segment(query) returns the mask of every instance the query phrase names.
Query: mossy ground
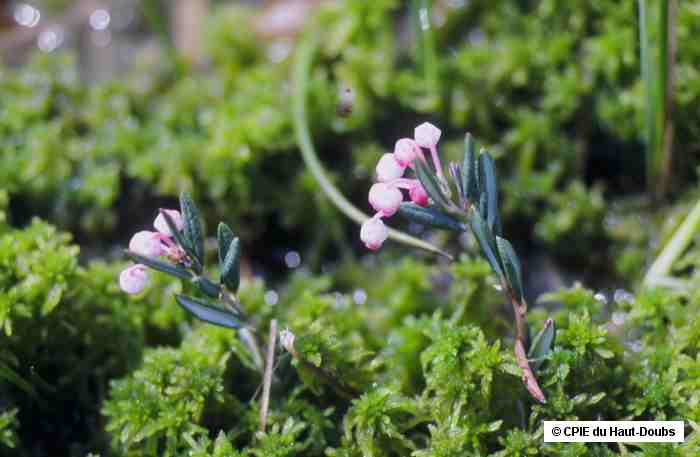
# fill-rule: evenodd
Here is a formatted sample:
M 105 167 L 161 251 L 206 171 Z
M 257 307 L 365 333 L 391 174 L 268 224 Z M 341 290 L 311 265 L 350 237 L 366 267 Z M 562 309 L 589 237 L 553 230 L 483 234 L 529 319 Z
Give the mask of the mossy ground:
M 339 187 L 363 208 L 376 159 L 420 120 L 430 119 L 444 128 L 444 156 L 458 158 L 464 131 L 471 131 L 494 151 L 501 177 L 504 225 L 534 279 L 542 258 L 551 266 L 543 288 L 551 293 L 532 305 L 529 319 L 534 329 L 553 316 L 558 330 L 555 347 L 538 374 L 549 402 L 543 406 L 530 402 L 512 354 L 510 315 L 472 241 L 431 233 L 431 240 L 463 255 L 451 264 L 391 244 L 379 254 L 366 254 L 359 245 L 357 228 L 335 211 L 301 163 L 295 144 L 290 110 L 289 59 L 272 63 L 247 26 L 251 12 L 238 8 L 217 10 L 208 29 L 210 67 L 182 72 L 167 63 L 146 69 L 138 65 L 122 79 L 86 85 L 79 79 L 75 59 L 65 55 L 39 56 L 22 69 L 3 69 L 0 84 L 0 184 L 3 209 L 0 230 L 0 449 L 2 455 L 257 456 L 516 456 L 700 456 L 696 425 L 700 420 L 700 295 L 694 286 L 681 292 L 641 287 L 646 266 L 680 222 L 696 192 L 700 46 L 694 38 L 700 30 L 696 5 L 679 3 L 675 155 L 678 174 L 669 204 L 649 202 L 644 195 L 641 130 L 643 99 L 636 42 L 634 1 L 474 1 L 450 11 L 437 34 L 437 79 L 428 84 L 411 48 L 396 37 L 403 5 L 391 0 L 349 0 L 325 6 L 307 29 L 321 35 L 321 48 L 311 76 L 310 117 L 317 146 Z M 239 297 L 263 334 L 272 317 L 295 332 L 301 358 L 342 380 L 343 389 L 281 353 L 274 381 L 268 432 L 257 434 L 260 375 L 235 332 L 194 322 L 172 300 L 183 286 L 159 275 L 143 296 L 131 299 L 119 290 L 116 280 L 128 234 L 149 224 L 159 206 L 173 206 L 179 190 L 192 190 L 210 224 L 223 219 L 241 235 L 251 275 L 245 276 Z M 684 445 L 543 444 L 542 419 L 676 419 L 686 421 L 689 438 Z M 694 244 L 676 266 L 675 274 L 695 279 L 700 253 Z M 337 112 L 339 93 L 349 86 L 355 102 L 351 114 Z M 302 267 L 290 273 L 284 266 L 283 255 L 289 248 L 301 252 Z M 597 289 L 633 291 L 603 301 Z M 589 286 L 562 287 L 572 277 Z M 279 295 L 275 304 L 264 296 L 270 289 Z

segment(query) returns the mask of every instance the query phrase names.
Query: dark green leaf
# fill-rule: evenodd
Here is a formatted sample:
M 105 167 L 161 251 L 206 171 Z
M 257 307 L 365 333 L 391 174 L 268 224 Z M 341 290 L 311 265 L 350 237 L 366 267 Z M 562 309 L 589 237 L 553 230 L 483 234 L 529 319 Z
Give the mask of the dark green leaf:
M 220 294 L 221 290 L 220 286 L 218 284 L 214 283 L 205 277 L 201 276 L 195 279 L 195 283 L 203 293 L 213 298 L 218 298 Z
M 468 201 L 472 204 L 477 204 L 479 197 L 479 185 L 477 177 L 477 163 L 475 153 L 475 143 L 471 135 L 468 132 L 465 137 L 465 152 L 463 162 L 461 169 L 462 175 L 462 185 Z
M 480 194 L 478 209 L 482 217 L 486 220 L 488 220 L 488 198 L 485 192 Z
M 0 362 L 0 379 L 4 379 L 7 383 L 12 384 L 21 389 L 33 398 L 36 399 L 38 398 L 37 392 L 32 384 L 20 376 L 18 373 L 1 361 Z
M 183 192 L 180 197 L 181 212 L 183 217 L 185 238 L 190 245 L 195 258 L 200 265 L 204 265 L 204 238 L 200 214 L 193 200 L 189 194 Z
M 464 209 L 467 199 L 467 197 L 464 188 L 462 187 L 461 174 L 461 170 L 459 165 L 454 162 L 450 162 L 449 169 L 450 175 L 454 183 L 458 193 L 460 204 Z
M 482 217 L 476 209 L 472 209 L 470 216 L 470 227 L 481 248 L 484 255 L 495 273 L 501 278 L 504 276 L 498 257 L 496 253 L 495 240 L 488 226 Z
M 543 329 L 536 335 L 532 343 L 528 352 L 528 358 L 533 369 L 538 369 L 544 361 L 547 355 L 553 347 L 556 335 L 556 331 L 554 322 L 551 318 L 545 321 Z
M 180 294 L 176 294 L 176 300 L 180 305 L 199 319 L 212 324 L 235 329 L 239 328 L 243 326 L 241 322 L 234 315 L 200 299 L 185 296 Z
M 240 243 L 238 238 L 236 237 L 231 242 L 222 267 L 221 270 L 221 282 L 230 290 L 234 292 L 238 289 L 240 282 Z
M 414 203 L 410 203 L 406 202 L 401 204 L 399 208 L 399 213 L 407 219 L 411 221 L 437 228 L 458 231 L 464 231 L 466 228 L 465 224 L 437 210 L 430 208 L 425 208 Z
M 189 271 L 177 265 L 175 265 L 153 258 L 143 256 L 128 250 L 124 253 L 137 263 L 143 264 L 155 270 L 172 275 L 181 279 L 191 279 L 192 275 Z
M 493 160 L 487 151 L 483 150 L 479 156 L 479 167 L 480 183 L 482 187 L 482 191 L 486 196 L 486 206 L 485 217 L 488 224 L 491 229 L 495 234 L 500 235 L 500 228 L 498 206 L 498 196 L 496 174 Z
M 221 222 L 218 226 L 217 234 L 218 242 L 218 253 L 220 268 L 223 270 L 224 261 L 229 250 L 230 245 L 234 238 L 234 233 L 227 224 Z
M 414 161 L 416 175 L 429 197 L 437 204 L 445 208 L 447 208 L 449 204 L 447 197 L 443 193 L 440 184 L 436 175 L 423 160 L 418 159 Z
M 522 279 L 520 263 L 518 257 L 509 241 L 496 235 L 496 243 L 498 251 L 507 281 L 516 295 L 516 298 L 522 303 L 524 297 L 522 283 Z

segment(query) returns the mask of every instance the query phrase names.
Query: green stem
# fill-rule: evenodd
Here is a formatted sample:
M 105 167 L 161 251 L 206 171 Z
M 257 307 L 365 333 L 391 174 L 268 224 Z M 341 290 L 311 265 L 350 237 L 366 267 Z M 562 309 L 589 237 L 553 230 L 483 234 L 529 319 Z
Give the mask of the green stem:
M 645 286 L 650 286 L 659 284 L 659 280 L 669 276 L 674 262 L 680 256 L 690 243 L 694 234 L 700 229 L 700 199 L 698 201 L 686 218 L 649 269 L 643 281 Z
M 413 0 L 414 27 L 417 41 L 417 60 L 422 66 L 427 91 L 437 94 L 438 78 L 437 56 L 434 30 L 431 22 L 432 8 L 432 0 Z
M 305 164 L 319 184 L 323 192 L 339 210 L 349 218 L 359 224 L 363 223 L 370 217 L 350 203 L 334 185 L 328 177 L 316 153 L 311 137 L 306 108 L 308 88 L 308 82 L 311 77 L 311 69 L 318 42 L 318 36 L 312 30 L 299 42 L 293 70 L 293 120 L 296 138 L 299 147 Z M 441 255 L 451 259 L 451 256 L 434 245 L 394 229 L 389 229 L 389 237 L 395 241 Z

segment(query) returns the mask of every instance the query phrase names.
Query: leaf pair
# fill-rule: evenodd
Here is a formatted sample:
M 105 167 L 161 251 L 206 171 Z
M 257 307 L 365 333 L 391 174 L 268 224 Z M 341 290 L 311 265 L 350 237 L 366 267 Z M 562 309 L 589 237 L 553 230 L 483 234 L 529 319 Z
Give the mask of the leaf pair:
M 507 284 L 519 303 L 524 303 L 524 293 L 521 269 L 519 259 L 510 242 L 504 238 L 494 234 L 488 224 L 477 209 L 472 208 L 470 215 L 470 227 L 486 258 L 494 272 Z

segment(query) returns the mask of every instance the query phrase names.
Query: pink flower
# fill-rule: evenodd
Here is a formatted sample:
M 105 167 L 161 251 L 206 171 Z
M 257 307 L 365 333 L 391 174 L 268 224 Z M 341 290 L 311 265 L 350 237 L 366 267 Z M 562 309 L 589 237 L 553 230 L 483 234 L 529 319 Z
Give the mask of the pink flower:
M 437 144 L 441 136 L 441 130 L 429 123 L 425 122 L 415 128 L 414 135 L 415 140 L 418 145 L 422 147 L 429 148 L 434 148 Z
M 146 231 L 138 231 L 131 239 L 129 245 L 129 250 L 146 257 L 158 257 L 165 254 L 166 250 L 160 241 L 162 235 L 158 232 Z
M 424 207 L 428 206 L 428 196 L 424 188 L 419 184 L 417 184 L 409 189 L 409 194 L 411 201 L 419 205 Z
M 369 196 L 369 202 L 373 208 L 383 216 L 389 217 L 396 213 L 403 199 L 403 195 L 399 189 L 385 183 L 375 183 L 370 189 Z
M 161 213 L 159 213 L 154 222 L 154 226 L 159 233 L 169 236 L 173 236 L 167 223 L 165 219 Z M 184 226 L 183 218 L 180 212 L 176 210 L 164 209 L 166 210 L 161 210 L 168 214 L 175 224 L 175 225 L 179 232 Z
M 407 138 L 402 138 L 396 142 L 394 150 L 394 155 L 399 164 L 405 167 L 410 166 L 417 157 L 422 157 L 422 153 L 417 143 L 411 139 Z
M 402 177 L 406 167 L 401 165 L 393 154 L 387 153 L 382 155 L 382 156 L 378 162 L 376 168 L 377 180 L 380 182 L 387 182 Z
M 361 228 L 360 238 L 368 249 L 373 250 L 379 249 L 383 243 L 388 237 L 388 228 L 385 226 L 380 217 L 381 213 L 376 213 L 378 214 L 364 222 Z
M 122 290 L 129 294 L 138 294 L 144 289 L 149 279 L 149 274 L 145 266 L 141 264 L 135 264 L 122 271 L 119 278 L 119 283 Z

